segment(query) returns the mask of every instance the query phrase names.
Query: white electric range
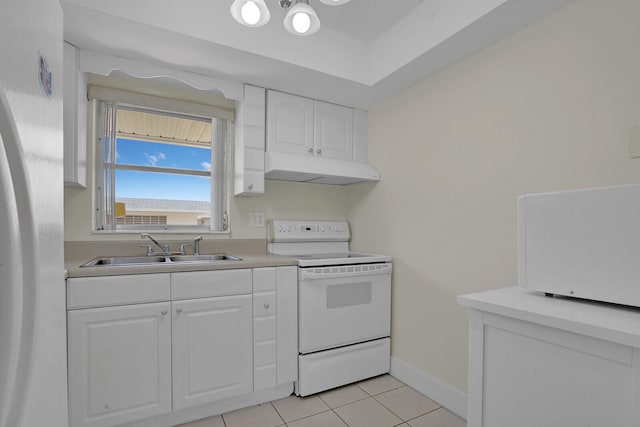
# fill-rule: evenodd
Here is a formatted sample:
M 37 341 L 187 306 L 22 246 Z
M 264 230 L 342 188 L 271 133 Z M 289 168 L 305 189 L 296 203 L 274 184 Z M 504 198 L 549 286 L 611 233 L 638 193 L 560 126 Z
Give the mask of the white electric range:
M 289 221 L 273 220 L 268 225 L 268 252 L 292 257 L 298 259 L 298 330 L 299 335 L 298 380 L 296 384 L 296 394 L 304 396 L 388 372 L 390 368 L 390 315 L 392 262 L 390 256 L 353 252 L 349 252 L 350 228 L 348 222 L 320 221 Z

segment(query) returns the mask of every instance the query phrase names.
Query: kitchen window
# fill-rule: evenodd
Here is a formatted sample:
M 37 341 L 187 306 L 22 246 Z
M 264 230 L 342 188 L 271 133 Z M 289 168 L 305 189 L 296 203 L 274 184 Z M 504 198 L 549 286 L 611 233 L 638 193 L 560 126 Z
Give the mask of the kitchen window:
M 226 175 L 227 171 L 227 156 L 233 112 L 221 108 L 99 87 L 89 87 L 89 97 L 96 102 L 96 194 L 95 231 L 120 231 L 225 232 L 228 228 Z

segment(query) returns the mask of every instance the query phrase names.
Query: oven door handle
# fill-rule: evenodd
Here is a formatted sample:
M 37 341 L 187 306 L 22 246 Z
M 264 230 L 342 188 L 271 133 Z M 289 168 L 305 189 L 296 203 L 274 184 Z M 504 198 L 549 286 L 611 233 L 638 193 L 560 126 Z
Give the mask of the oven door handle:
M 388 275 L 392 273 L 392 263 L 379 263 L 375 264 L 337 266 L 313 267 L 299 268 L 299 280 L 316 280 L 333 278 L 352 277 L 357 277 L 375 275 Z

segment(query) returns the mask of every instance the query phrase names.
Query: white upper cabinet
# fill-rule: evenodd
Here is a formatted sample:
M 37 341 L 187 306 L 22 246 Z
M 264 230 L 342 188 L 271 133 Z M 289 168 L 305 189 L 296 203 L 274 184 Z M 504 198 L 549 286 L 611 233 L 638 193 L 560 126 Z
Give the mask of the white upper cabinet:
M 267 90 L 267 151 L 351 161 L 353 160 L 353 146 L 354 110 L 350 108 L 297 96 Z
M 367 115 L 366 111 L 270 90 L 265 90 L 245 85 L 245 99 L 236 103 L 237 116 L 235 142 L 235 183 L 234 194 L 240 197 L 264 194 L 264 179 L 343 185 L 380 180 L 380 173 L 367 162 Z
M 312 156 L 314 155 L 314 100 L 273 91 L 267 91 L 267 151 L 273 151 Z
M 252 196 L 264 194 L 264 163 L 265 141 L 265 89 L 249 85 L 244 85 L 244 99 L 235 103 L 236 109 L 234 167 L 235 171 L 234 178 L 234 196 Z
M 350 108 L 324 102 L 314 101 L 314 146 L 316 156 L 321 156 L 327 158 L 351 161 L 354 157 L 353 150 L 354 132 L 354 110 Z
M 78 49 L 72 45 L 64 42 L 64 72 L 63 77 L 64 81 L 63 100 L 64 146 L 64 180 L 65 186 L 73 186 L 86 188 L 87 184 L 87 110 L 88 104 L 86 92 L 87 78 L 85 73 L 80 71 L 78 65 Z
M 269 179 L 342 185 L 368 181 L 376 181 L 380 179 L 379 172 L 367 163 L 366 112 L 352 108 L 293 95 L 267 90 L 266 113 L 266 133 L 265 178 Z

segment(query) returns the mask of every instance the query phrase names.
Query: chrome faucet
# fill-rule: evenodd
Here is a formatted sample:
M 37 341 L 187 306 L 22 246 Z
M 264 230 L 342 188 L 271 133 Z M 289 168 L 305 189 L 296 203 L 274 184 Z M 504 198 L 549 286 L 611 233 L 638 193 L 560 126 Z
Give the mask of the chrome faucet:
M 194 241 L 194 254 L 196 255 L 200 255 L 200 241 L 204 239 L 203 238 L 202 236 L 198 236 Z
M 165 254 L 169 253 L 169 245 L 162 245 L 154 238 L 149 234 L 145 233 L 141 233 L 141 239 L 147 238 L 157 247 L 161 250 L 161 254 Z M 146 255 L 148 256 L 159 255 L 157 254 L 159 253 L 153 252 L 151 245 L 140 245 L 144 247 L 146 246 L 147 247 L 147 251 Z

